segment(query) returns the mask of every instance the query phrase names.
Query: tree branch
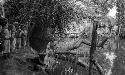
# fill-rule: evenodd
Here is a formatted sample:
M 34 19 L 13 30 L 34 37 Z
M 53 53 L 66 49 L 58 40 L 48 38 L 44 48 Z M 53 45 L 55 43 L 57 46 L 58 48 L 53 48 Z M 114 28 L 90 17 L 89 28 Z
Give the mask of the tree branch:
M 92 60 L 93 63 L 96 67 L 100 74 L 100 75 L 104 75 L 102 67 L 94 60 Z
M 82 41 L 81 39 L 75 42 L 74 43 L 72 47 L 73 48 L 68 49 L 71 50 L 73 50 L 78 48 L 83 44 L 87 44 L 85 45 L 91 46 L 91 43 L 88 41 L 84 39 Z
M 62 49 L 66 51 L 69 50 L 73 50 L 78 48 L 83 44 L 90 46 L 91 46 L 91 43 L 89 41 L 85 40 L 79 40 L 76 42 L 74 42 L 74 44 L 67 47 L 68 48 L 64 48 Z M 105 43 L 109 38 L 107 38 L 104 40 L 95 47 L 101 47 L 102 49 Z M 76 46 L 76 44 L 77 44 L 77 45 Z
M 107 38 L 101 42 L 98 46 L 103 48 L 103 47 L 105 43 L 109 38 Z

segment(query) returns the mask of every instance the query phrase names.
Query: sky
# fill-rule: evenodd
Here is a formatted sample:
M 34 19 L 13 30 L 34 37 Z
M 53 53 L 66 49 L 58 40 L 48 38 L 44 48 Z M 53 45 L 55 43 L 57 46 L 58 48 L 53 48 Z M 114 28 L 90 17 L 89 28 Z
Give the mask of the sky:
M 113 18 L 116 18 L 117 8 L 115 5 L 112 9 L 109 9 L 109 13 L 106 15 L 111 17 Z

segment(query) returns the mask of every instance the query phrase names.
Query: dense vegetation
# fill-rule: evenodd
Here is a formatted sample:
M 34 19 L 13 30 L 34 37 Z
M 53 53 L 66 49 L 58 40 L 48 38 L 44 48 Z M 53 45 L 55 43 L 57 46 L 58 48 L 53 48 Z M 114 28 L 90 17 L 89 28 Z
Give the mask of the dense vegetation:
M 108 58 L 105 53 L 109 53 L 110 54 L 115 53 L 115 50 L 120 50 L 117 48 L 119 41 L 118 43 L 118 39 L 120 40 L 124 38 L 124 35 L 123 35 L 124 31 L 122 28 L 124 28 L 124 16 L 123 18 L 124 12 L 124 4 L 122 0 L 117 1 L 113 0 L 78 0 L 80 1 L 74 0 L 6 0 L 6 3 L 4 4 L 5 12 L 5 16 L 8 20 L 9 25 L 15 23 L 13 22 L 18 22 L 21 24 L 28 26 L 28 39 L 30 46 L 31 47 L 39 53 L 40 52 L 45 52 L 47 48 L 47 46 L 49 42 L 58 41 L 57 38 L 56 34 L 60 34 L 58 38 L 62 38 L 66 33 L 66 29 L 71 31 L 70 26 L 70 25 L 75 22 L 74 27 L 79 25 L 83 25 L 83 29 L 82 34 L 86 34 L 84 35 L 86 36 L 80 35 L 80 38 L 76 39 L 76 43 L 68 47 L 66 46 L 67 44 L 63 42 L 66 47 L 64 49 L 64 46 L 60 45 L 62 47 L 57 49 L 61 50 L 65 50 L 69 49 L 74 50 L 79 50 L 80 47 L 85 45 L 85 47 L 82 47 L 84 50 L 89 49 L 88 53 L 90 54 L 90 58 L 89 62 L 95 60 L 100 64 L 103 69 L 103 72 L 108 75 L 110 69 L 111 71 L 112 67 L 111 62 Z M 79 75 L 83 75 L 83 72 L 87 74 L 85 68 L 78 66 L 73 67 L 72 65 L 76 65 L 77 62 L 73 63 L 66 62 L 64 61 L 58 60 L 56 61 L 61 62 L 61 65 L 58 64 L 54 65 L 54 71 L 57 69 L 59 70 L 62 69 L 68 69 L 65 67 L 71 67 L 70 71 L 71 70 L 78 67 L 78 71 L 82 69 L 83 71 L 79 71 Z M 117 12 L 116 18 L 109 16 L 108 15 L 110 11 L 110 9 L 113 9 L 116 5 L 118 14 Z M 14 55 L 15 57 L 10 61 L 12 66 L 12 62 L 16 63 L 16 61 L 21 61 L 15 58 L 17 57 Z M 87 39 L 87 42 L 79 42 L 79 39 Z M 111 75 L 115 75 L 115 69 L 113 69 L 113 74 Z M 17 65 L 13 67 L 15 68 L 19 68 L 17 67 L 21 65 Z M 25 64 L 23 67 L 27 68 L 26 64 L 24 63 Z M 56 73 L 55 72 L 50 72 L 54 75 Z M 90 24 L 87 23 L 83 23 L 86 21 L 90 23 Z M 120 33 L 121 28 L 123 31 L 122 33 Z M 21 60 L 25 60 L 22 56 L 21 59 Z M 32 73 L 27 70 L 26 70 L 28 73 Z M 92 63 L 88 65 L 92 66 Z M 89 69 L 92 69 L 92 67 L 89 67 Z M 117 57 L 119 54 L 118 53 L 117 51 Z M 115 62 L 117 63 L 117 59 Z M 25 71 L 23 70 L 21 69 L 21 71 Z M 114 65 L 117 66 L 117 65 L 118 64 Z M 120 34 L 120 39 L 119 37 Z M 72 42 L 71 40 L 70 43 Z M 59 57 L 58 55 L 57 58 Z M 61 59 L 64 57 L 60 58 Z M 116 58 L 119 59 L 121 58 Z

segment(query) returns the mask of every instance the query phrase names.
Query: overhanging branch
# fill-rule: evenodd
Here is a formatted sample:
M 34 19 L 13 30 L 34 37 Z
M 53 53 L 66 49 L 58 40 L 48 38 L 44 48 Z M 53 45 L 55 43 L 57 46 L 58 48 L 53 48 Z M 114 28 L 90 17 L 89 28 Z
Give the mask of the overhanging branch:
M 91 43 L 90 43 L 83 41 L 77 46 L 72 46 L 70 47 L 65 49 L 66 50 L 73 50 L 78 48 L 83 44 L 90 46 L 91 46 Z M 105 40 L 104 40 L 98 45 L 95 47 L 101 47 L 102 49 L 105 43 L 108 39 L 107 37 Z M 64 49 L 63 49 L 63 50 L 64 50 Z
M 105 43 L 109 38 L 107 38 L 101 42 L 98 46 L 103 48 L 103 47 Z

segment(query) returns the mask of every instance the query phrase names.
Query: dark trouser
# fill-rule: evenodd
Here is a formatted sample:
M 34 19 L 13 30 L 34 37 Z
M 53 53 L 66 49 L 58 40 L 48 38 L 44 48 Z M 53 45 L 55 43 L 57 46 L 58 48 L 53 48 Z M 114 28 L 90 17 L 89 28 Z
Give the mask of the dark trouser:
M 26 39 L 27 38 L 23 37 L 21 39 L 21 46 L 24 48 L 26 44 L 25 41 L 26 43 Z
M 4 51 L 5 49 L 4 42 L 1 42 L 0 45 L 0 52 Z
M 16 48 L 19 49 L 21 48 L 21 38 L 17 38 L 16 43 Z

